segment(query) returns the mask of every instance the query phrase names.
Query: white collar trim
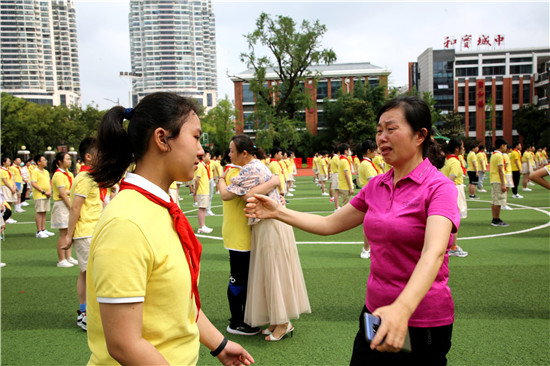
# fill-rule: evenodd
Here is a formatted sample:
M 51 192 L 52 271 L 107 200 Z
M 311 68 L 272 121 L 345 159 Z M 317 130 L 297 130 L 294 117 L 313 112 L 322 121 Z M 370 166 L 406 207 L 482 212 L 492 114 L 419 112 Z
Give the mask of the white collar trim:
M 128 172 L 125 178 L 125 181 L 135 185 L 162 199 L 168 203 L 170 202 L 170 196 L 158 186 L 141 176 L 134 173 L 130 173 Z

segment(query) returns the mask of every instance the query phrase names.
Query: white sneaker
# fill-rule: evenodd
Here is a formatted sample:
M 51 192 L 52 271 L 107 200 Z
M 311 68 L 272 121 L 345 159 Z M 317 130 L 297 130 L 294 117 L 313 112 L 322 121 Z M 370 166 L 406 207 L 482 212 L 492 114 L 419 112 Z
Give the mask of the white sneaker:
M 194 207 L 198 207 L 198 202 L 194 202 L 193 205 Z
M 41 231 L 36 234 L 36 238 L 49 238 L 49 236 L 45 233 L 43 232 L 45 231 Z
M 511 197 L 518 199 L 524 198 L 524 197 L 518 194 L 515 194 Z
M 68 261 L 64 259 L 65 260 L 60 261 L 57 263 L 57 267 L 62 268 L 67 268 L 75 266 L 73 264 L 68 262 Z
M 70 259 L 67 259 L 67 263 L 68 262 L 74 265 L 78 265 L 78 260 L 77 260 L 72 257 L 68 258 Z
M 207 210 L 206 215 L 207 216 L 215 216 L 215 215 L 211 210 Z
M 289 192 L 289 193 L 286 194 L 286 196 L 291 197 L 295 196 L 293 194 Z
M 206 226 L 202 226 L 204 227 L 199 228 L 197 232 L 198 233 L 203 233 L 208 234 L 212 232 L 213 230 L 213 229 Z
M 484 189 L 478 189 L 477 191 L 480 192 L 485 193 L 488 192 Z
M 329 196 L 329 193 L 325 192 L 320 195 L 324 196 Z
M 531 186 L 535 186 L 535 183 L 534 183 L 530 181 L 527 183 L 527 184 Z
M 11 219 L 13 218 L 8 218 L 5 222 L 8 224 L 12 224 L 17 223 L 17 220 Z
M 363 248 L 361 253 L 360 256 L 363 259 L 369 259 L 370 257 L 370 250 L 366 250 Z
M 43 230 L 44 233 L 49 236 L 55 236 L 55 233 L 47 231 L 48 230 Z
M 29 203 L 28 203 L 25 201 L 21 203 L 21 206 L 25 206 L 23 207 L 28 206 L 29 206 Z
M 510 206 L 506 205 L 504 205 L 500 207 L 502 208 L 500 209 L 505 210 L 513 210 Z
M 288 190 L 292 192 L 296 190 L 294 188 L 291 188 Z
M 522 188 L 522 191 L 532 191 L 532 189 L 528 188 Z
M 0 262 L 0 268 L 3 267 L 7 266 L 6 265 L 6 263 Z
M 26 211 L 20 208 L 17 208 L 13 211 L 16 213 L 22 213 L 26 212 Z
M 335 208 L 334 212 L 338 211 L 340 208 L 340 207 L 336 208 Z

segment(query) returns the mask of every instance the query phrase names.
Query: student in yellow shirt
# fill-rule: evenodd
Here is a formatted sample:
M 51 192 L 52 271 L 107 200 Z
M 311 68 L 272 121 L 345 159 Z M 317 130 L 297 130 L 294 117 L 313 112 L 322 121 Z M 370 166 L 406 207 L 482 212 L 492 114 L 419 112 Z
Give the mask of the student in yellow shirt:
M 352 169 L 350 161 L 347 155 L 349 149 L 349 145 L 345 143 L 338 145 L 338 151 L 340 155 L 340 160 L 338 164 L 338 191 L 341 202 L 335 201 L 335 211 L 346 205 L 350 200 L 354 193 L 354 189 L 352 179 Z
M 69 219 L 65 244 L 64 249 L 69 250 L 74 245 L 79 268 L 79 275 L 77 281 L 76 287 L 79 304 L 79 310 L 77 310 L 77 325 L 83 329 L 87 331 L 86 291 L 86 280 L 87 266 L 89 257 L 90 245 L 93 232 L 103 209 L 103 204 L 101 200 L 100 188 L 90 174 L 97 152 L 95 138 L 89 137 L 85 137 L 81 142 L 79 146 L 79 153 L 82 159 L 80 171 L 74 180 L 70 189 L 70 197 L 71 204 L 69 214 Z
M 478 165 L 478 160 L 476 155 L 478 151 L 478 146 L 476 142 L 475 144 L 471 146 L 471 149 L 467 156 L 467 172 L 469 179 L 469 199 L 480 199 L 476 194 L 475 196 L 476 188 L 478 181 L 478 176 L 479 172 Z
M 205 225 L 205 219 L 207 210 L 209 203 L 210 181 L 210 174 L 205 161 L 203 160 L 204 156 L 200 156 L 194 176 L 195 184 L 194 197 L 198 206 L 197 217 L 199 226 L 197 233 L 202 233 L 207 234 L 211 233 L 213 229 Z
M 64 268 L 68 268 L 78 264 L 78 261 L 71 256 L 71 249 L 64 249 L 66 245 L 69 222 L 70 202 L 69 196 L 74 177 L 69 170 L 72 163 L 70 155 L 66 152 L 58 152 L 55 157 L 53 164 L 54 166 L 52 180 L 52 194 L 53 204 L 51 214 L 51 220 L 50 224 L 52 229 L 59 229 L 59 235 L 57 245 L 57 254 L 58 258 L 57 267 Z
M 487 161 L 487 156 L 485 152 L 485 146 L 483 145 L 479 145 L 477 155 L 476 153 L 477 160 L 478 178 L 477 191 L 483 193 L 487 192 L 483 187 L 483 182 L 485 177 L 485 173 L 487 169 L 488 159 Z
M 20 164 L 21 166 L 21 159 L 18 157 L 14 157 L 12 165 L 10 167 L 10 171 L 12 174 L 17 191 L 16 196 L 15 208 L 14 212 L 21 213 L 26 212 L 21 207 L 21 201 L 22 203 L 21 197 L 23 186 L 23 179 Z
M 230 323 L 225 330 L 229 333 L 248 336 L 258 334 L 261 328 L 252 327 L 244 322 L 244 314 L 246 306 L 247 290 L 250 259 L 251 241 L 251 230 L 244 212 L 247 199 L 255 194 L 267 194 L 280 184 L 279 176 L 273 175 L 271 180 L 251 189 L 245 196 L 235 196 L 227 191 L 227 186 L 231 185 L 231 178 L 237 177 L 241 169 L 239 165 L 228 164 L 226 171 L 222 173 L 217 185 L 223 202 L 223 212 L 222 235 L 225 249 L 229 250 L 230 274 L 227 294 L 231 316 Z
M 339 172 L 338 168 L 340 157 L 337 152 L 337 148 L 334 148 L 332 158 L 330 159 L 329 170 L 330 187 L 329 191 L 330 197 L 330 202 L 335 202 L 335 206 L 339 202 L 338 181 L 338 172 Z
M 503 153 L 504 167 L 506 186 L 509 190 L 513 188 L 514 187 L 512 171 L 512 167 L 510 155 L 512 151 L 512 147 L 507 147 L 507 151 Z M 503 206 L 500 208 L 503 210 L 511 210 L 513 209 L 507 204 Z
M 512 190 L 513 194 L 512 197 L 516 199 L 524 198 L 520 194 L 519 196 L 518 190 L 520 182 L 522 162 L 521 164 L 521 147 L 522 149 L 521 143 L 517 143 L 514 148 L 510 154 L 510 161 L 512 172 L 513 186 Z
M 51 192 L 50 175 L 46 168 L 48 162 L 43 154 L 37 154 L 34 159 L 36 163 L 36 168 L 32 171 L 31 182 L 33 189 L 33 196 L 35 204 L 35 212 L 36 210 L 35 218 L 37 230 L 36 237 L 39 238 L 46 238 L 49 236 L 54 236 L 55 234 L 46 230 L 45 227 L 46 219 L 46 215 L 50 210 L 50 202 Z
M 371 140 L 367 140 L 361 144 L 359 151 L 363 157 L 361 162 L 358 167 L 358 180 L 360 188 L 362 189 L 367 186 L 370 179 L 382 173 L 375 165 L 372 160 L 376 155 L 377 146 L 375 142 Z M 363 232 L 364 243 L 360 258 L 366 259 L 370 259 L 370 245 L 367 238 Z
M 451 138 L 448 142 L 446 149 L 446 157 L 445 164 L 441 170 L 442 173 L 454 182 L 458 192 L 457 203 L 461 217 L 460 219 L 467 218 L 467 204 L 464 189 L 463 179 L 464 175 L 461 163 L 458 157 L 464 150 L 464 144 L 459 138 Z M 458 229 L 457 232 L 453 234 L 453 243 L 449 251 L 449 256 L 465 257 L 468 256 L 468 252 L 464 251 L 461 247 L 457 245 Z
M 385 172 L 385 164 L 384 160 L 380 154 L 379 150 L 377 150 L 375 155 L 372 160 L 378 171 L 382 173 Z
M 286 188 L 286 182 L 282 160 L 283 156 L 281 148 L 277 147 L 273 147 L 271 151 L 271 160 L 268 167 L 271 173 L 279 177 L 279 185 L 277 186 L 279 195 L 284 197 Z
M 523 176 L 522 183 L 522 187 L 523 185 L 522 191 L 531 191 L 533 190 L 527 187 L 527 186 L 529 182 L 529 176 L 533 171 L 533 167 L 531 163 L 531 154 L 530 152 L 532 148 L 532 146 L 526 143 L 525 148 L 525 149 L 522 156 L 522 170 L 521 172 Z
M 136 159 L 135 173 L 128 173 L 122 182 L 120 191 L 104 210 L 95 228 L 91 243 L 87 271 L 87 291 L 88 343 L 92 353 L 88 364 L 149 364 L 196 365 L 199 353 L 199 340 L 224 364 L 250 363 L 254 360 L 241 346 L 228 340 L 212 324 L 201 309 L 198 288 L 198 282 L 202 247 L 186 217 L 171 200 L 167 192 L 172 181 L 189 181 L 203 153 L 200 143 L 201 125 L 197 115 L 198 109 L 192 100 L 175 94 L 158 92 L 145 96 L 133 110 L 115 106 L 105 113 L 98 130 L 98 159 L 91 173 L 100 186 L 111 186 L 119 181 L 132 160 Z M 128 119 L 128 133 L 124 128 L 124 119 Z
M 314 157 L 312 159 L 312 168 L 314 176 L 314 183 L 317 183 L 319 180 L 320 169 L 319 166 L 319 153 L 315 152 Z
M 328 156 L 329 156 L 327 151 L 321 151 L 321 153 L 319 157 L 318 158 L 317 162 L 319 169 L 319 179 L 318 177 L 319 182 L 322 192 L 321 196 L 329 196 L 329 193 L 326 192 L 326 188 L 325 185 L 327 181 L 329 175 L 328 166 L 329 165 Z
M 1 160 L 0 175 L 0 183 L 3 195 L 6 202 L 13 204 L 17 201 L 17 190 L 14 179 L 13 175 L 10 169 L 11 164 L 11 160 L 6 156 L 2 156 Z
M 493 218 L 491 224 L 492 226 L 501 227 L 506 227 L 510 225 L 500 220 L 500 212 L 502 206 L 506 205 L 506 197 L 508 189 L 506 186 L 506 182 L 504 166 L 504 159 L 503 154 L 507 149 L 507 141 L 501 138 L 496 138 L 495 145 L 496 149 L 490 159 L 490 176 L 492 191 L 492 202 L 491 206 Z

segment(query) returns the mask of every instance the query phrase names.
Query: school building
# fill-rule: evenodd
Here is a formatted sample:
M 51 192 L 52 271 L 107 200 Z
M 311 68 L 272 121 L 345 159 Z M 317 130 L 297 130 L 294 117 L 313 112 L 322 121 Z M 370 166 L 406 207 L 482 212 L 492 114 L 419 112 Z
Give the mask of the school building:
M 514 112 L 526 104 L 533 104 L 541 109 L 545 109 L 550 118 L 549 102 L 550 86 L 549 80 L 550 56 L 550 48 L 508 49 L 471 50 L 459 51 L 452 49 L 433 50 L 429 48 L 418 56 L 417 62 L 409 62 L 409 89 L 416 87 L 419 92 L 431 92 L 437 102 L 436 107 L 444 113 L 453 110 L 462 115 L 466 136 L 477 139 L 490 146 L 496 137 L 503 137 L 510 142 L 517 142 L 521 138 L 514 128 Z M 490 135 L 494 128 L 495 136 Z
M 316 75 L 317 81 L 312 76 L 299 86 L 306 91 L 314 103 L 314 108 L 298 112 L 298 118 L 304 123 L 303 127 L 308 129 L 313 135 L 317 134 L 318 129 L 323 128 L 325 122 L 323 116 L 323 105 L 325 98 L 334 99 L 341 88 L 345 93 L 353 91 L 354 83 L 362 80 L 366 86 L 384 86 L 387 94 L 388 88 L 388 77 L 391 72 L 388 68 L 379 67 L 368 62 L 348 63 L 325 65 L 315 65 L 308 68 L 312 75 Z M 255 106 L 255 95 L 250 89 L 250 81 L 254 79 L 254 70 L 248 70 L 230 78 L 234 82 L 235 94 L 235 107 L 238 112 L 236 123 L 236 133 L 252 134 L 259 128 L 264 128 L 267 126 L 257 126 L 257 122 L 253 117 Z M 267 84 L 269 87 L 280 82 L 279 77 L 272 69 L 268 69 L 266 75 Z

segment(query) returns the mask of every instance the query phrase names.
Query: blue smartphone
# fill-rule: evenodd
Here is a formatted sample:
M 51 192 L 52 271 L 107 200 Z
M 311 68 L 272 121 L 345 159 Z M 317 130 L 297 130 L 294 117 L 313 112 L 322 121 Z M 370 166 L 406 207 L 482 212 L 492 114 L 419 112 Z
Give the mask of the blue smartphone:
M 364 312 L 364 324 L 366 341 L 370 344 L 374 338 L 379 327 L 381 323 L 381 319 L 380 318 L 369 313 Z M 405 341 L 401 351 L 408 352 L 412 351 L 410 338 L 409 331 L 407 331 Z M 385 341 L 382 340 L 381 344 Z
M 368 343 L 372 342 L 380 325 L 381 318 L 380 320 L 380 318 L 369 313 L 364 312 L 364 320 L 365 336 Z

